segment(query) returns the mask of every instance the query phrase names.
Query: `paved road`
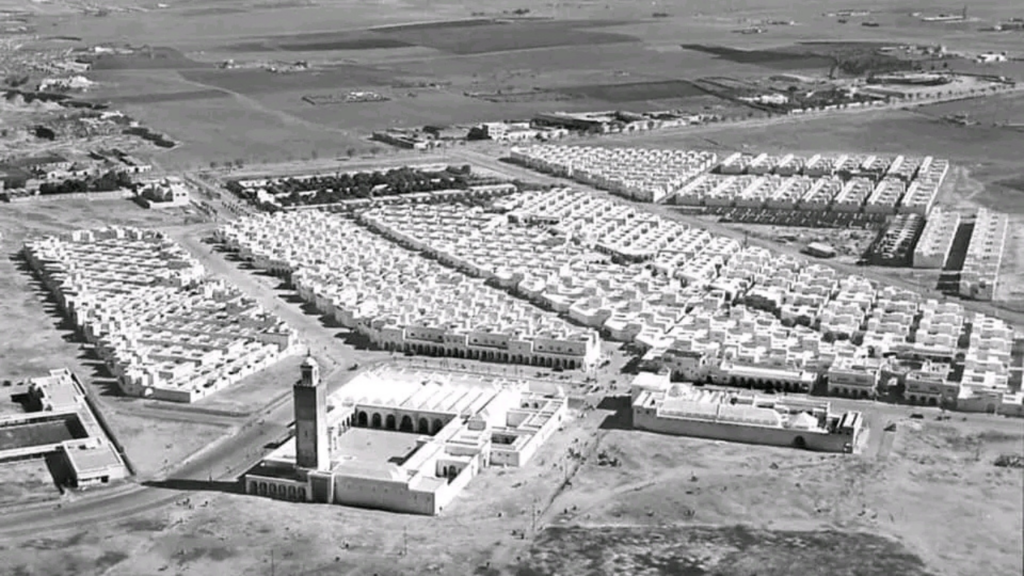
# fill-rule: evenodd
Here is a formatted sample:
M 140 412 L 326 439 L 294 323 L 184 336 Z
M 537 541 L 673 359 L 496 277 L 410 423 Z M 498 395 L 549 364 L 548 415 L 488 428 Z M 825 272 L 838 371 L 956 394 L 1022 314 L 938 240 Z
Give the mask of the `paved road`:
M 290 395 L 283 396 L 244 422 L 232 417 L 204 415 L 186 412 L 173 413 L 156 408 L 142 407 L 141 412 L 160 411 L 161 415 L 207 423 L 242 425 L 238 431 L 188 459 L 169 475 L 172 480 L 159 487 L 137 483 L 63 504 L 60 509 L 35 507 L 19 512 L 5 512 L 0 527 L 0 539 L 46 534 L 120 520 L 160 508 L 183 496 L 182 489 L 216 488 L 201 483 L 234 478 L 255 464 L 263 454 L 265 445 L 286 438 L 293 418 Z M 335 337 L 334 330 L 324 327 L 317 317 L 305 315 L 297 305 L 285 303 L 278 298 L 275 290 L 278 280 L 255 275 L 239 269 L 236 263 L 229 262 L 201 241 L 201 234 L 211 229 L 212 225 L 182 225 L 163 228 L 166 232 L 197 257 L 211 273 L 227 279 L 301 332 L 306 342 L 324 365 L 325 379 L 349 366 L 356 354 Z M 345 383 L 343 379 L 330 379 L 332 391 Z
M 466 162 L 516 178 L 549 184 L 570 185 L 574 188 L 590 192 L 597 196 L 609 198 L 631 205 L 638 209 L 656 213 L 666 218 L 685 223 L 692 226 L 706 229 L 712 233 L 740 240 L 746 240 L 749 245 L 764 247 L 776 252 L 806 258 L 796 247 L 761 238 L 756 238 L 722 224 L 679 212 L 671 206 L 632 201 L 582 184 L 536 172 L 526 168 L 502 162 L 481 152 L 461 148 L 451 151 L 452 155 L 460 158 Z M 917 284 L 899 278 L 895 278 L 868 268 L 827 260 L 827 265 L 845 274 L 859 275 L 875 281 L 907 289 L 940 299 L 945 297 L 937 290 L 924 288 Z M 1024 314 L 1005 310 L 984 302 L 968 301 L 958 301 L 967 309 L 999 317 L 1019 326 L 1024 326 Z
M 159 508 L 183 497 L 182 491 L 172 482 L 169 488 L 159 488 L 138 484 L 106 494 L 63 505 L 61 509 L 34 510 L 4 514 L 4 522 L 0 524 L 0 538 L 15 538 L 33 535 L 52 535 L 55 531 L 80 529 L 87 526 L 92 529 L 97 523 L 121 520 Z M 171 475 L 176 480 L 204 481 L 230 479 L 255 464 L 263 453 L 263 445 L 284 438 L 288 432 L 288 426 L 292 420 L 292 404 L 287 398 L 258 419 L 188 460 Z

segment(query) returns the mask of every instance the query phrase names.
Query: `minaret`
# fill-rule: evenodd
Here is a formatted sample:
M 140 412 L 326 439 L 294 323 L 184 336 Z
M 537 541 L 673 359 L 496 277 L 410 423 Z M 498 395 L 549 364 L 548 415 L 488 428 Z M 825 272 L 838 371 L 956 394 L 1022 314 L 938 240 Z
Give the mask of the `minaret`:
M 294 387 L 294 403 L 296 450 L 296 466 L 301 468 L 327 471 L 330 467 L 327 421 L 326 387 L 321 383 L 319 364 L 310 355 L 301 364 L 301 379 Z

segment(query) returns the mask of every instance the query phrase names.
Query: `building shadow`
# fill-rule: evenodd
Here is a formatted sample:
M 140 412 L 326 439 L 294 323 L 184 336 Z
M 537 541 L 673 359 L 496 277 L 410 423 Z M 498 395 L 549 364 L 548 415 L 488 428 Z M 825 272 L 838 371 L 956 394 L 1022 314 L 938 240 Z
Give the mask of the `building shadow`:
M 167 489 L 180 491 L 215 492 L 234 494 L 244 494 L 244 483 L 242 478 L 232 481 L 214 481 L 170 478 L 156 481 L 148 481 L 141 483 L 146 487 Z
M 101 396 L 112 397 L 119 397 L 124 395 L 118 383 L 116 378 L 105 363 L 99 358 L 94 349 L 83 347 L 81 351 L 77 356 L 82 366 L 88 368 L 91 372 L 90 377 L 91 385 L 99 388 Z
M 362 351 L 374 349 L 377 348 L 372 347 L 370 339 L 364 335 L 354 330 L 346 330 L 348 331 L 339 332 L 336 337 L 342 340 L 345 345 L 352 346 L 354 349 Z
M 601 423 L 599 428 L 603 430 L 633 430 L 632 413 L 632 404 L 630 396 L 627 395 L 623 396 L 605 396 L 597 406 L 598 409 L 612 411 Z

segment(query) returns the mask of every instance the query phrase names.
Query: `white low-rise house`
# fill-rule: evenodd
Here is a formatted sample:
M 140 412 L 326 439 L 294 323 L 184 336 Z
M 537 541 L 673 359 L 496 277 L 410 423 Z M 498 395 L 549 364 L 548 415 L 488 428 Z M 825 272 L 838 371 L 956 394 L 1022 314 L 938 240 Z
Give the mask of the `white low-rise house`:
M 882 360 L 874 358 L 842 356 L 834 360 L 827 373 L 829 394 L 859 398 L 873 398 L 877 395 Z
M 890 178 L 886 177 L 879 181 L 871 195 L 867 200 L 864 210 L 870 213 L 894 213 L 899 202 L 906 191 L 906 185 L 904 180 L 897 178 Z
M 130 228 L 112 227 L 98 230 L 80 230 L 27 243 L 24 250 L 25 257 L 66 314 L 112 372 L 125 394 L 182 402 L 193 402 L 224 388 L 298 350 L 298 333 L 231 286 L 207 279 L 204 269 L 190 254 L 158 232 Z
M 920 369 L 911 371 L 906 375 L 904 396 L 909 402 L 931 405 L 954 405 L 959 394 L 960 384 L 950 379 L 951 369 L 949 364 L 941 362 L 925 362 Z
M 186 206 L 191 202 L 189 190 L 185 183 L 179 176 L 169 176 L 163 178 L 141 182 L 138 195 L 148 208 L 169 208 Z
M 376 345 L 396 352 L 441 355 L 566 368 L 591 368 L 601 361 L 598 335 L 635 344 L 644 351 L 644 370 L 663 370 L 669 377 L 704 383 L 806 391 L 827 376 L 831 392 L 870 397 L 878 385 L 880 357 L 952 362 L 964 360 L 967 380 L 978 390 L 995 389 L 1007 382 L 1006 329 L 983 317 L 971 319 L 957 303 L 922 300 L 918 294 L 839 273 L 834 268 L 750 246 L 646 212 L 615 199 L 560 188 L 511 194 L 482 207 L 457 204 L 372 206 L 352 217 L 306 210 L 240 220 L 221 229 L 221 240 L 255 265 L 288 276 L 302 298 L 325 314 L 367 336 Z M 719 194 L 730 202 L 769 203 L 779 177 L 770 173 L 698 176 L 701 203 Z M 889 160 L 866 156 L 839 161 L 845 173 L 870 183 L 893 169 Z M 835 194 L 855 189 L 839 178 L 800 179 L 801 200 L 815 188 L 831 203 Z M 758 166 L 776 159 L 752 157 Z
M 658 150 L 652 149 L 581 147 L 547 145 L 536 145 L 524 148 L 513 148 L 510 155 L 513 160 L 536 169 L 561 175 L 640 201 L 659 202 L 667 198 L 686 183 L 710 169 L 717 162 L 717 156 L 711 152 L 691 152 L 676 150 Z
M 222 231 L 223 238 L 243 254 L 251 254 L 257 267 L 263 254 L 287 265 L 293 283 L 301 296 L 344 325 L 349 326 L 368 336 L 376 345 L 389 350 L 571 368 L 591 367 L 599 360 L 599 340 L 595 331 L 575 328 L 550 312 L 545 312 L 484 283 L 491 274 L 482 262 L 474 261 L 472 252 L 447 261 L 479 279 L 469 279 L 437 261 L 424 258 L 340 216 L 311 211 L 279 214 L 274 217 L 243 220 Z M 427 245 L 413 232 L 402 242 L 414 250 Z M 400 205 L 389 209 L 400 213 Z

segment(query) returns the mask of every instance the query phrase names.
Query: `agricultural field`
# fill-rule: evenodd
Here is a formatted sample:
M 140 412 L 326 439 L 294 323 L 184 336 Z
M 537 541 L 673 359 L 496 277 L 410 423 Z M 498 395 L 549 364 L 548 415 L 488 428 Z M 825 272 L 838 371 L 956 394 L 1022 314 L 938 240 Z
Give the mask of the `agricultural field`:
M 827 73 L 833 53 L 855 46 L 892 41 L 945 43 L 949 49 L 1012 49 L 1012 37 L 962 28 L 920 25 L 898 8 L 878 14 L 882 28 L 840 24 L 824 11 L 857 7 L 833 2 L 776 5 L 766 0 L 727 14 L 678 0 L 659 3 L 654 7 L 615 0 L 606 4 L 534 5 L 512 2 L 482 7 L 446 2 L 388 2 L 385 10 L 368 10 L 349 0 L 266 2 L 227 0 L 211 7 L 172 1 L 141 13 L 113 12 L 104 18 L 52 19 L 52 34 L 80 38 L 83 46 L 113 38 L 136 48 L 133 54 L 100 56 L 91 74 L 102 83 L 95 94 L 131 111 L 141 122 L 185 145 L 159 153 L 163 164 L 180 168 L 212 160 L 268 161 L 275 154 L 330 156 L 351 147 L 367 148 L 366 134 L 377 129 L 520 118 L 550 110 L 587 111 L 622 108 L 644 111 L 673 108 L 697 112 L 714 110 L 729 116 L 735 105 L 695 89 L 689 82 L 705 77 L 753 78 L 790 71 L 812 76 Z M 390 98 L 389 102 L 312 106 L 301 99 L 354 90 L 374 91 Z M 464 96 L 465 92 L 552 93 L 556 98 L 530 97 L 495 102 Z M 768 26 L 764 34 L 741 35 L 728 32 L 766 19 L 795 20 L 795 26 Z M 970 7 L 980 20 L 997 19 L 1008 13 L 995 0 L 985 0 Z M 263 69 L 258 63 L 302 61 L 309 69 L 277 73 Z M 224 70 L 217 65 L 230 60 L 250 68 Z M 432 89 L 405 89 L 415 83 L 443 85 Z M 828 39 L 828 47 L 812 43 Z

